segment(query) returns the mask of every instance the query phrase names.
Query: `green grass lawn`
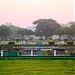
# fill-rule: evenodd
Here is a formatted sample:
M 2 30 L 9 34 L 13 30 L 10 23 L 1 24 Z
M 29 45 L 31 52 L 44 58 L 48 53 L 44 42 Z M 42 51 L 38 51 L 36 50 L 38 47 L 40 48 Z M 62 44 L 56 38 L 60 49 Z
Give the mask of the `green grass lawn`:
M 9 60 L 5 59 L 7 60 L 0 60 L 0 75 L 75 75 L 75 60 L 57 60 L 43 59 L 29 59 L 15 60 L 17 59 L 13 60 Z

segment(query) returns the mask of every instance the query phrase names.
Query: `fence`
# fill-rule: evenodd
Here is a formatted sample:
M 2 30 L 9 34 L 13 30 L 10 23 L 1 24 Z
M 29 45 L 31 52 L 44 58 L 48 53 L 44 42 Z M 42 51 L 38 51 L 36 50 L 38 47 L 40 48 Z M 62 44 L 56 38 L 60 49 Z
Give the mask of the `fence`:
M 11 55 L 11 57 L 7 56 L 8 57 L 0 57 L 0 60 L 7 59 L 12 59 L 10 60 L 14 59 L 12 60 L 17 59 L 56 59 L 57 60 L 62 59 L 66 59 L 73 60 L 74 59 L 75 61 L 75 56 L 16 56 L 12 57 Z

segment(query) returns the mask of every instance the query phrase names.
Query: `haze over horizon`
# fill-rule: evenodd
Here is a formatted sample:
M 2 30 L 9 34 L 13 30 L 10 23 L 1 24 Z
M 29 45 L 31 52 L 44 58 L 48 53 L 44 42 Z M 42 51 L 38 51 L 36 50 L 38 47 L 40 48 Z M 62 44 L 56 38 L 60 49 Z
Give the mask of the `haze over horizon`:
M 41 18 L 43 19 L 47 19 L 50 18 L 55 20 L 59 23 L 63 23 L 64 24 L 69 22 L 70 21 L 74 21 L 74 16 L 75 18 L 74 13 L 74 0 L 0 0 L 0 11 L 1 9 L 0 14 L 0 24 L 5 24 L 7 22 L 11 22 L 13 25 L 18 26 L 23 28 L 30 27 L 32 26 L 32 22 Z

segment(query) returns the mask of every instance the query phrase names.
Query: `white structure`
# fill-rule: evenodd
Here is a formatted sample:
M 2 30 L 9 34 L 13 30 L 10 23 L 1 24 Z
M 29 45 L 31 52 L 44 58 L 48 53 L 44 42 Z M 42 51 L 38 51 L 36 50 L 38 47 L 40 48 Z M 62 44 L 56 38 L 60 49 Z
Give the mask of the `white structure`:
M 59 39 L 59 35 L 53 35 L 52 38 L 52 40 L 58 40 Z
M 35 38 L 38 39 L 42 37 L 38 36 Z
M 56 50 L 54 50 L 54 56 L 56 56 Z
M 30 35 L 29 38 L 33 38 L 35 40 L 38 38 L 34 35 Z
M 31 50 L 31 56 L 33 56 L 33 50 Z
M 1 50 L 1 57 L 3 57 L 3 50 Z
M 33 38 L 33 40 L 39 40 L 37 39 L 41 38 L 45 40 L 45 36 L 39 37 L 41 36 L 30 35 L 29 38 Z
M 61 38 L 61 40 L 68 39 L 68 36 L 66 35 L 62 35 Z

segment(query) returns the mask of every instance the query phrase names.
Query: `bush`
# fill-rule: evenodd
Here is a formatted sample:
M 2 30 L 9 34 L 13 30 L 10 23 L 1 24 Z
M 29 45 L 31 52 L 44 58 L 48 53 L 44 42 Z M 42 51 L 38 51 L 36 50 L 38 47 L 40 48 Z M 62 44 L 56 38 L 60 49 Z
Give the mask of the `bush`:
M 67 44 L 70 45 L 74 45 L 74 42 L 72 41 L 68 41 Z
M 42 38 L 40 38 L 38 39 L 43 41 L 45 39 Z
M 69 41 L 69 39 L 64 39 L 64 43 L 65 42 Z
M 19 39 L 15 39 L 15 41 L 19 42 L 21 40 Z
M 9 45 L 15 45 L 15 42 L 8 42 Z
M 48 41 L 49 45 L 54 45 L 56 43 L 53 41 L 49 42 Z

